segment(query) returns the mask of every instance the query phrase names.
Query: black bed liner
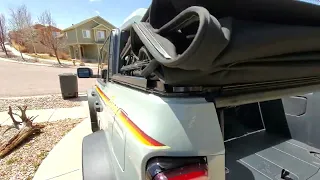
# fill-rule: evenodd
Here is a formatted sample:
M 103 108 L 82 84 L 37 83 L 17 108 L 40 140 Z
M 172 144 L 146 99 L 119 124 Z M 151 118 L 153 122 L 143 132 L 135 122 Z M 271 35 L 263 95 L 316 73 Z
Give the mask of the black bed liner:
M 320 165 L 320 156 L 311 153 L 309 151 L 320 152 L 319 150 L 300 142 L 292 139 L 287 139 L 269 134 L 263 131 L 231 141 L 225 143 L 226 153 L 226 179 L 229 180 L 241 179 L 250 180 L 267 180 L 272 179 L 281 180 L 280 176 L 283 169 L 284 169 L 290 173 L 287 177 L 289 177 L 293 180 L 319 179 L 320 175 L 319 171 Z
M 122 60 L 129 53 L 138 60 L 133 63 L 124 64 L 120 71 L 123 74 L 143 77 L 147 79 L 156 75 L 162 83 L 174 86 L 197 86 L 212 87 L 220 89 L 237 91 L 242 90 L 246 93 L 257 92 L 264 90 L 285 89 L 319 84 L 320 76 L 320 6 L 304 2 L 284 0 L 285 1 L 261 0 L 252 1 L 248 0 L 241 1 L 231 0 L 226 1 L 218 0 L 188 0 L 184 1 L 176 0 L 154 0 L 142 22 L 133 24 L 130 30 L 130 36 L 126 46 L 121 55 Z M 139 60 L 142 49 L 148 55 Z M 141 61 L 143 65 L 135 68 L 135 64 L 142 64 L 137 61 Z M 162 9 L 166 9 L 165 16 Z

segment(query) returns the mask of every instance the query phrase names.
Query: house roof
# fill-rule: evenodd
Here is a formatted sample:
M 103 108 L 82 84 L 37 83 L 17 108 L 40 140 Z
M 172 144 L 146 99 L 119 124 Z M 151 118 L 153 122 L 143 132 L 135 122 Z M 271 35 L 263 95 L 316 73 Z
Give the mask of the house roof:
M 46 27 L 40 24 L 36 24 L 32 26 L 34 27 L 32 28 L 36 29 L 40 29 Z
M 101 17 L 99 16 L 94 16 L 94 17 L 87 19 L 84 20 L 65 29 L 61 31 L 66 31 L 74 29 L 79 26 L 91 21 L 94 21 L 98 23 L 99 24 L 101 24 L 96 21 L 94 20 L 97 18 L 99 18 L 104 21 L 108 24 L 109 24 L 111 28 L 115 28 L 115 26 L 114 26 L 110 23 Z
M 91 29 L 110 29 L 110 27 L 108 27 L 102 24 L 100 24 L 98 25 Z
M 57 38 L 61 38 L 65 37 L 65 34 L 63 33 L 55 37 Z
M 44 28 L 49 27 L 47 26 L 45 26 L 40 24 L 37 24 L 33 25 L 33 28 L 39 30 L 43 29 Z M 52 31 L 56 32 L 60 32 L 62 30 L 58 28 L 53 26 L 49 26 L 52 28 Z

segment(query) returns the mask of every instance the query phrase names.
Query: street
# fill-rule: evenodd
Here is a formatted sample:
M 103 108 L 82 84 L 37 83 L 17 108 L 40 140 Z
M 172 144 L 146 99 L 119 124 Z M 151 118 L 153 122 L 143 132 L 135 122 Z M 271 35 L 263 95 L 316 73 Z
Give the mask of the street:
M 40 66 L 24 64 L 9 62 L 0 61 L 0 97 L 7 97 L 28 96 L 37 95 L 56 94 L 60 94 L 60 86 L 59 79 L 58 75 L 62 73 L 76 73 L 76 68 L 58 68 L 54 67 Z M 78 79 L 79 93 L 84 92 L 88 89 L 93 86 L 96 79 L 92 78 L 90 79 Z

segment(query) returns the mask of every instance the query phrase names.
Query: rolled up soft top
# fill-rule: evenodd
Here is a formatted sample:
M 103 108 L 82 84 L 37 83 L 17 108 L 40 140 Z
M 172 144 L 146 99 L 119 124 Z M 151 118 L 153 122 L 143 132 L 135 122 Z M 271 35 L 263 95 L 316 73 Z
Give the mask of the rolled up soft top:
M 220 0 L 188 0 L 184 1 L 176 0 L 154 0 L 142 20 L 143 22 L 135 23 L 131 26 L 130 35 L 126 46 L 120 55 L 122 59 L 130 55 L 134 60 L 126 61 L 120 71 L 122 74 L 144 77 L 148 79 L 159 80 L 165 84 L 176 86 L 192 86 L 215 87 L 231 90 L 232 92 L 241 91 L 245 92 L 292 88 L 320 84 L 320 6 L 306 2 L 292 1 L 258 0 L 254 1 L 248 0 L 241 1 L 231 0 L 224 1 Z

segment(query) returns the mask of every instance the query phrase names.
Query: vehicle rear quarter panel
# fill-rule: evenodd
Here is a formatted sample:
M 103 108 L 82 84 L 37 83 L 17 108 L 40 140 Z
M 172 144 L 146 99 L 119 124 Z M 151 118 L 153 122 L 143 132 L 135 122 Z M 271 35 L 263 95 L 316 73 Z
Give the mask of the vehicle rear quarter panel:
M 166 146 L 162 147 L 147 146 L 141 143 L 118 118 L 114 118 L 115 122 L 123 132 L 123 141 L 112 141 L 115 153 L 123 153 L 123 159 L 119 158 L 124 164 L 119 163 L 120 167 L 117 173 L 121 179 L 145 179 L 145 171 L 148 160 L 153 157 L 164 156 L 208 156 L 209 174 L 211 179 L 224 179 L 224 144 L 214 104 L 206 102 L 204 98 L 165 98 L 143 92 L 112 83 L 107 83 L 104 92 L 116 106 L 124 111 L 133 123 L 139 127 L 146 134 Z M 120 152 L 118 144 L 125 142 L 124 152 Z

